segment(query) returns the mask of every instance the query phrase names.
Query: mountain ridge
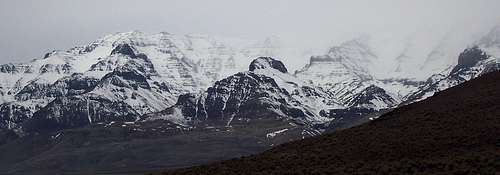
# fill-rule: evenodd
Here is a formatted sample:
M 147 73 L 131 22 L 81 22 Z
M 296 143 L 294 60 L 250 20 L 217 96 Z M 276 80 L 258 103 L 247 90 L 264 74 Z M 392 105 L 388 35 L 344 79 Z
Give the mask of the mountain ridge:
M 295 96 L 291 102 L 302 105 L 303 112 L 310 118 L 316 118 L 317 121 L 309 120 L 310 125 L 325 124 L 334 118 L 342 118 L 342 116 L 331 116 L 330 113 L 350 115 L 347 111 L 382 111 L 426 98 L 434 93 L 481 75 L 472 71 L 490 72 L 499 69 L 497 58 L 490 55 L 488 61 L 475 59 L 482 54 L 463 55 L 472 50 L 481 50 L 485 54 L 489 54 L 488 50 L 496 45 L 489 41 L 466 50 L 458 58 L 458 64 L 451 70 L 452 74 L 465 67 L 471 71 L 461 71 L 455 77 L 466 76 L 446 83 L 443 78 L 431 77 L 427 82 L 420 82 L 408 79 L 379 79 L 374 76 L 370 67 L 378 57 L 369 44 L 370 38 L 358 38 L 331 48 L 326 55 L 311 56 L 309 64 L 291 74 L 282 62 L 269 57 L 258 57 L 245 66 L 241 66 L 243 60 L 248 60 L 250 55 L 269 54 L 280 48 L 273 41 L 267 40 L 260 44 L 251 44 L 250 48 L 237 49 L 227 45 L 223 42 L 203 35 L 194 35 L 178 36 L 167 33 L 149 35 L 139 32 L 129 32 L 109 35 L 86 46 L 73 48 L 67 51 L 55 51 L 45 54 L 43 58 L 34 60 L 26 64 L 7 64 L 0 67 L 2 77 L 7 78 L 1 83 L 0 93 L 4 102 L 0 105 L 3 128 L 16 131 L 19 135 L 23 135 L 23 124 L 35 115 L 39 118 L 50 118 L 60 120 L 77 116 L 78 120 L 87 120 L 88 125 L 103 118 L 93 110 L 111 111 L 115 110 L 123 116 L 133 115 L 135 119 L 125 117 L 129 121 L 163 119 L 151 115 L 167 109 L 173 110 L 180 96 L 184 94 L 197 94 L 201 97 L 216 82 L 235 75 L 240 77 L 229 81 L 243 80 L 252 77 L 254 73 L 268 76 L 277 84 L 275 92 L 286 88 L 286 96 Z M 68 109 L 65 105 L 68 99 L 79 101 L 73 109 Z M 165 119 L 171 119 L 183 123 L 183 117 L 168 117 L 161 115 Z M 242 67 L 252 72 L 240 74 Z M 270 71 L 265 67 L 274 67 L 277 72 Z M 318 96 L 313 101 L 307 95 Z M 81 112 L 77 114 L 67 112 L 72 110 Z M 495 36 L 496 29 L 492 31 L 489 35 Z M 116 119 L 106 119 L 101 122 L 108 122 Z M 468 61 L 462 57 L 474 57 Z M 262 64 L 254 64 L 261 59 Z M 438 80 L 438 89 L 434 84 Z M 81 106 L 87 109 L 76 109 Z M 239 111 L 238 106 L 233 111 Z
M 237 48 L 206 36 L 177 36 L 166 33 L 148 35 L 140 32 L 129 32 L 109 35 L 86 46 L 73 48 L 67 51 L 55 51 L 29 63 L 19 64 L 8 64 L 0 66 L 0 94 L 3 100 L 0 106 L 0 147 L 7 156 L 0 156 L 0 170 L 10 172 L 32 171 L 39 167 L 57 167 L 46 172 L 73 170 L 80 171 L 106 168 L 125 170 L 167 166 L 168 167 L 189 166 L 261 152 L 279 144 L 345 129 L 373 120 L 396 107 L 424 99 L 448 88 L 500 69 L 499 62 L 492 49 L 480 44 L 464 50 L 457 60 L 457 64 L 423 82 L 409 77 L 405 78 L 397 77 L 382 79 L 374 74 L 372 69 L 379 57 L 364 38 L 333 47 L 327 54 L 310 57 L 309 64 L 294 73 L 285 64 L 287 59 L 269 56 L 280 50 L 271 39 L 241 48 Z M 75 163 L 60 164 L 56 162 L 66 162 L 81 153 L 86 153 L 79 160 L 86 163 L 83 167 Z M 23 148 L 37 147 L 41 147 L 33 152 L 23 153 Z M 164 144 L 165 148 L 153 144 L 155 139 Z M 201 158 L 193 157 L 188 153 L 197 151 Z M 96 160 L 100 161 L 101 168 L 92 167 Z M 186 147 L 174 143 L 184 143 L 194 147 Z M 134 157 L 142 157 L 145 162 L 139 162 Z M 161 152 L 152 156 L 151 149 Z M 172 150 L 178 150 L 182 155 L 173 154 Z M 124 156 L 127 161 L 123 164 L 119 162 Z M 121 150 L 113 149 L 120 144 Z

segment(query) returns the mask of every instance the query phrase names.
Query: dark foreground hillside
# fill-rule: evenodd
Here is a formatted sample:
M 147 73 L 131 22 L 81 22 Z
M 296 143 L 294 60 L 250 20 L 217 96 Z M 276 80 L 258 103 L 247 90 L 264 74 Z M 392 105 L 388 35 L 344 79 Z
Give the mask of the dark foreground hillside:
M 334 133 L 285 144 L 258 155 L 225 161 L 208 165 L 164 172 L 164 174 L 330 174 L 496 174 L 500 173 L 500 72 L 495 72 L 462 84 L 439 93 L 429 99 L 413 104 L 401 107 L 369 123 Z

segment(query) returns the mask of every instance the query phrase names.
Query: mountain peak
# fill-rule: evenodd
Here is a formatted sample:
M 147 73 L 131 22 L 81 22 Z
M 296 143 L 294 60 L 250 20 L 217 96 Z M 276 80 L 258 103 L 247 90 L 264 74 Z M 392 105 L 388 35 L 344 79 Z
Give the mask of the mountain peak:
M 284 64 L 280 61 L 270 57 L 260 57 L 254 60 L 253 60 L 249 66 L 249 71 L 253 71 L 257 69 L 266 69 L 270 68 L 275 69 L 283 73 L 288 73 L 288 71 Z

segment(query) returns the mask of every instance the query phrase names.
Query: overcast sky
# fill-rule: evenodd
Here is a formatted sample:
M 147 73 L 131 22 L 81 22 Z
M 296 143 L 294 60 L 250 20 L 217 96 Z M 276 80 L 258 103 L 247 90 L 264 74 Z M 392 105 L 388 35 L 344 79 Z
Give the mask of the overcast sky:
M 361 34 L 402 34 L 414 32 L 418 30 L 434 31 L 461 30 L 475 30 L 479 28 L 487 28 L 500 23 L 500 0 L 306 0 L 170 0 L 0 0 L 0 63 L 18 62 L 40 57 L 46 52 L 57 49 L 65 49 L 78 45 L 83 45 L 110 33 L 138 30 L 153 33 L 164 31 L 176 34 L 198 33 L 211 35 L 257 39 L 272 35 L 282 37 L 288 42 L 299 43 L 313 47 L 321 47 L 342 41 Z

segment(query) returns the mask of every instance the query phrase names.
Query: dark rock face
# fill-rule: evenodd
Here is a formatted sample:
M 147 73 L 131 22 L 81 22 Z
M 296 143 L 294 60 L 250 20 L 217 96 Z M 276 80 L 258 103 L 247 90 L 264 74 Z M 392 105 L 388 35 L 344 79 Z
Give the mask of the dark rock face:
M 280 105 L 273 102 L 286 102 L 284 90 L 280 89 L 276 82 L 271 78 L 263 75 L 255 74 L 251 72 L 246 73 L 239 73 L 215 83 L 215 85 L 207 90 L 207 95 L 205 103 L 205 108 L 208 120 L 218 120 L 227 122 L 237 115 L 240 116 L 251 111 L 256 113 L 263 112 L 270 109 L 279 109 Z M 245 117 L 252 117 L 250 114 Z M 271 94 L 280 94 L 276 96 Z
M 131 60 L 128 61 L 125 65 L 121 66 L 121 69 L 130 69 L 128 70 L 134 69 L 139 72 L 143 74 L 145 76 L 149 78 L 149 77 L 157 75 L 157 73 L 154 67 L 154 66 L 147 56 L 145 54 L 139 53 L 135 59 Z
M 31 99 L 39 99 L 45 97 L 50 90 L 50 85 L 48 84 L 42 84 L 32 81 L 34 82 L 30 82 L 28 85 L 24 86 L 22 90 L 18 92 L 15 96 L 16 100 L 23 101 L 25 101 Z
M 195 94 L 184 94 L 180 96 L 179 96 L 176 106 L 182 106 L 182 114 L 189 119 L 195 118 L 197 114 L 197 105 L 198 99 Z
M 60 74 L 67 74 L 71 73 L 72 69 L 71 65 L 67 64 L 58 65 L 50 64 L 46 64 L 42 66 L 39 71 L 41 73 L 45 73 L 52 72 Z
M 115 61 L 109 60 L 101 60 L 94 64 L 90 67 L 90 71 L 115 71 L 116 68 L 118 71 L 122 71 L 127 70 L 127 71 L 134 70 L 149 78 L 149 77 L 158 75 L 151 60 L 145 54 L 141 53 L 136 54 L 128 44 L 117 45 L 112 54 L 121 54 L 127 56 L 125 64 L 121 65 Z
M 112 71 L 113 69 L 111 65 L 113 64 L 110 60 L 106 61 L 104 60 L 100 60 L 102 61 L 99 61 L 95 64 L 92 65 L 89 70 L 92 71 Z
M 121 54 L 126 55 L 132 58 L 136 58 L 137 57 L 132 47 L 128 44 L 120 44 L 118 45 L 112 50 L 111 55 L 117 54 Z
M 493 62 L 482 62 L 492 57 L 487 54 L 476 46 L 471 48 L 465 49 L 459 56 L 457 65 L 454 67 L 446 79 L 448 79 L 457 82 L 455 85 L 469 80 L 483 74 L 488 73 L 499 69 L 491 69 L 492 68 L 498 68 L 499 63 Z M 486 69 L 481 70 L 480 67 L 483 66 L 490 69 Z
M 152 83 L 157 87 L 158 87 L 158 89 L 159 91 L 170 92 L 170 90 L 167 84 L 164 82 L 158 83 L 160 82 L 155 81 L 155 82 Z
M 114 102 L 98 96 L 73 96 L 69 97 L 60 97 L 53 101 L 43 108 L 33 114 L 33 119 L 28 121 L 25 126 L 28 132 L 47 132 L 70 128 L 80 127 L 99 122 L 122 121 L 135 121 L 138 114 L 128 105 L 122 102 Z
M 467 49 L 459 55 L 458 59 L 458 63 L 453 69 L 451 72 L 451 74 L 456 73 L 461 70 L 464 69 L 470 68 L 477 64 L 480 61 L 488 59 L 490 56 L 485 53 L 480 49 L 476 46 Z
M 92 44 L 85 46 L 83 50 L 80 54 L 83 53 L 87 53 L 92 52 L 97 46 L 98 48 L 98 43 L 92 43 Z
M 68 93 L 60 93 L 59 94 L 57 90 L 52 90 L 51 93 L 53 97 L 58 97 L 66 95 L 79 95 L 92 90 L 98 84 L 99 80 L 94 78 L 86 77 L 81 74 L 73 74 L 72 76 L 68 77 L 66 77 L 57 81 L 53 84 L 54 89 L 66 89 Z
M 81 74 L 75 74 L 63 78 L 57 81 L 53 84 L 47 85 L 49 84 L 41 84 L 34 82 L 32 82 L 23 88 L 20 92 L 15 95 L 16 99 L 23 101 L 31 99 L 39 99 L 49 97 L 60 97 L 68 95 L 78 95 L 92 90 L 97 84 L 100 80 L 93 78 L 85 77 Z
M 10 64 L 2 64 L 4 65 L 0 65 L 0 72 L 3 73 L 18 73 L 20 72 L 18 67 L 16 66 L 18 65 Z
M 309 96 L 316 96 L 318 97 L 322 95 L 318 93 L 316 89 L 308 86 L 302 86 L 301 88 L 304 93 L 304 95 Z
M 118 68 L 114 71 L 105 75 L 102 79 L 101 84 L 105 84 L 109 83 L 119 87 L 135 89 L 136 91 L 140 86 L 140 88 L 147 89 L 151 89 L 151 87 L 147 81 L 147 78 L 134 70 L 132 70 L 125 68 Z
M 49 53 L 46 53 L 43 57 L 43 59 L 45 59 L 51 56 L 52 55 L 49 51 Z
M 23 106 L 13 103 L 5 103 L 0 105 L 0 128 L 12 130 L 17 130 L 22 129 L 22 126 L 23 122 L 24 122 L 32 117 L 32 111 Z
M 249 71 L 254 71 L 255 69 L 259 69 L 272 68 L 278 70 L 283 73 L 287 73 L 288 71 L 282 62 L 274 59 L 270 57 L 260 57 L 254 60 L 253 60 L 249 66 Z

